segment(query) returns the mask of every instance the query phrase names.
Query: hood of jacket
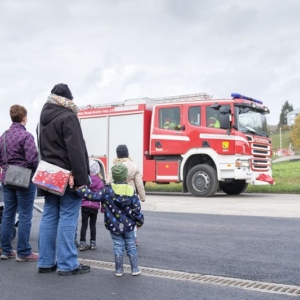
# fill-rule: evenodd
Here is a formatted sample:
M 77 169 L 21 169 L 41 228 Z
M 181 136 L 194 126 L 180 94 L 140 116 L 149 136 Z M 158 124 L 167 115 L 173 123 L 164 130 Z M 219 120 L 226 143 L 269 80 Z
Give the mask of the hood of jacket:
M 99 177 L 98 175 L 90 175 L 92 183 L 90 185 L 90 189 L 95 192 L 99 191 L 100 189 L 104 187 L 104 183 L 102 181 Z
M 128 198 L 130 202 L 130 198 L 128 197 L 132 197 L 134 194 L 134 189 L 129 185 L 125 183 L 111 183 L 111 185 L 113 192 L 117 195 L 121 196 L 121 203 L 124 204 Z
M 41 125 L 45 126 L 51 122 L 54 118 L 61 114 L 65 112 L 72 112 L 72 110 L 68 108 L 51 103 L 46 103 L 43 108 L 41 113 L 40 120 Z

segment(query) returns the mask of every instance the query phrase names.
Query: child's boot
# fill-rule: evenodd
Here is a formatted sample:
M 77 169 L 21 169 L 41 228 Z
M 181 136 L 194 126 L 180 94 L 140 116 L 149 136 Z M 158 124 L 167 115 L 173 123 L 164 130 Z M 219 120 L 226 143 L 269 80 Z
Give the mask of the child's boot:
M 80 241 L 79 251 L 80 249 L 80 251 L 84 251 L 90 248 L 88 247 L 90 246 L 86 245 L 86 242 L 84 241 Z
M 137 275 L 141 274 L 141 270 L 138 267 L 137 259 L 137 255 L 129 255 L 129 258 L 131 266 L 131 273 L 133 276 L 137 276 Z
M 115 276 L 121 277 L 124 273 L 123 268 L 123 256 L 115 256 Z
M 95 240 L 91 240 L 90 243 L 90 248 L 91 250 L 95 250 L 97 248 L 96 245 L 96 241 Z

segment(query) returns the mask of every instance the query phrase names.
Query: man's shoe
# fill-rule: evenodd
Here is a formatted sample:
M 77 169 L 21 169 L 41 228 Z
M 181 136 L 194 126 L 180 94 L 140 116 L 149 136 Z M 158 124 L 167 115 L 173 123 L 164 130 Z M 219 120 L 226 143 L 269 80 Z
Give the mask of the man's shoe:
M 57 264 L 56 264 L 52 267 L 45 268 L 43 267 L 39 267 L 38 270 L 39 273 L 46 273 L 55 272 L 57 269 Z
M 16 251 L 14 250 L 12 251 L 8 254 L 7 255 L 3 254 L 1 256 L 1 260 L 6 260 L 11 258 L 15 258 L 16 256 Z
M 58 274 L 64 276 L 73 275 L 82 274 L 90 272 L 90 266 L 85 265 L 81 264 L 80 263 L 79 267 L 73 270 L 69 271 L 58 271 Z
M 38 253 L 34 253 L 32 252 L 31 254 L 25 257 L 22 257 L 16 256 L 16 261 L 19 262 L 33 262 L 38 261 L 39 256 Z

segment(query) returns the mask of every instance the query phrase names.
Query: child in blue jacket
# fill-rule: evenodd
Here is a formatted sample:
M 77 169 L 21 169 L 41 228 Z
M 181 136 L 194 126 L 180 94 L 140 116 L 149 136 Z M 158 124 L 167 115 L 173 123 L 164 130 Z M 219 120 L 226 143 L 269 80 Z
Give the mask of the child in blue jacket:
M 124 247 L 129 258 L 131 266 L 131 274 L 134 276 L 139 275 L 142 271 L 138 268 L 137 257 L 137 253 L 135 241 L 134 230 L 135 225 L 139 228 L 144 224 L 144 217 L 141 211 L 141 206 L 139 198 L 133 187 L 132 187 L 126 183 L 128 172 L 127 167 L 122 163 L 117 163 L 111 168 L 113 180 L 111 184 L 104 186 L 99 192 L 94 192 L 86 187 L 82 187 L 78 188 L 77 192 L 80 197 L 93 201 L 100 201 L 105 210 L 104 219 L 105 228 L 110 231 L 111 237 L 113 241 L 115 258 L 115 276 L 121 276 L 124 274 L 123 267 L 123 261 Z

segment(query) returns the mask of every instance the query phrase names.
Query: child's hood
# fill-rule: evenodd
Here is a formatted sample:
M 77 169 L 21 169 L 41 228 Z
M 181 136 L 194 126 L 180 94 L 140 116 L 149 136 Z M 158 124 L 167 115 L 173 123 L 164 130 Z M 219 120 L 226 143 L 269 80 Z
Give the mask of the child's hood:
M 134 194 L 134 188 L 127 184 L 119 184 L 111 183 L 111 186 L 115 194 L 115 195 L 124 196 L 126 197 L 121 197 L 121 201 L 120 202 L 124 203 L 128 202 L 128 204 L 131 200 L 131 198 Z
M 101 179 L 100 179 L 98 175 L 91 175 L 91 180 L 92 182 L 90 186 L 90 189 L 95 192 L 100 190 L 104 185 L 104 184 Z

